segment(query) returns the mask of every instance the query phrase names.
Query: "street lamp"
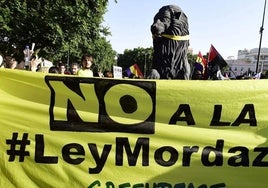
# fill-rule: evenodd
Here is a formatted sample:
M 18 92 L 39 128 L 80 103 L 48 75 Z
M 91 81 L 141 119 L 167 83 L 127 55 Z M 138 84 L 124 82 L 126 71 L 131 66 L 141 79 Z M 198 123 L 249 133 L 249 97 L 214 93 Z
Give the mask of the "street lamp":
M 144 65 L 144 78 L 146 78 L 146 58 L 147 54 L 148 53 L 144 52 L 145 57 L 144 55 L 144 62 L 145 60 Z

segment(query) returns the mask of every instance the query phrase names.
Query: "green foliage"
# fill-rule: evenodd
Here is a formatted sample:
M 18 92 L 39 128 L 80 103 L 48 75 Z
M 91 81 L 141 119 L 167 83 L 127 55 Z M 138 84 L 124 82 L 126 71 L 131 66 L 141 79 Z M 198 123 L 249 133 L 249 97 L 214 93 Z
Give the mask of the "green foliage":
M 23 54 L 22 52 L 26 45 L 30 46 L 33 42 L 36 44 L 35 49 L 38 53 L 38 55 L 53 61 L 61 60 L 66 62 L 67 60 L 80 62 L 80 58 L 84 52 L 92 54 L 97 64 L 101 63 L 100 67 L 103 69 L 109 68 L 114 62 L 115 52 L 113 51 L 110 43 L 104 37 L 110 34 L 109 29 L 102 26 L 103 16 L 107 10 L 108 0 L 44 0 L 40 1 L 32 0 L 0 0 L 0 53 L 12 55 L 17 58 L 22 58 Z
M 126 49 L 123 54 L 119 54 L 118 56 L 117 65 L 122 67 L 123 71 L 134 64 L 137 64 L 139 67 L 142 73 L 144 74 L 144 70 L 146 70 L 146 74 L 147 76 L 151 69 L 152 61 L 153 48 L 152 47 L 148 48 L 143 48 L 139 47 L 137 48 L 132 49 L 134 50 Z
M 192 66 L 196 61 L 198 55 L 197 54 L 193 54 L 189 53 L 187 55 L 188 61 Z

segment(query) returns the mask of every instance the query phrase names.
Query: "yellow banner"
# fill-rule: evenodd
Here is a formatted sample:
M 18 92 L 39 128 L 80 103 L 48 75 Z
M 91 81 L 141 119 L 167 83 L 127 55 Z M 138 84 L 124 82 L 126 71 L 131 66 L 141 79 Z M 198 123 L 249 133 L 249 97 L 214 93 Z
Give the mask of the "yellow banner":
M 25 71 L 0 69 L 0 141 L 1 155 L 0 166 L 1 170 L 0 187 L 52 187 L 127 188 L 165 188 L 205 188 L 209 187 L 216 188 L 228 187 L 239 188 L 266 187 L 268 183 L 267 175 L 268 171 L 268 80 L 217 81 L 179 80 L 143 80 L 121 79 L 86 78 L 29 72 Z

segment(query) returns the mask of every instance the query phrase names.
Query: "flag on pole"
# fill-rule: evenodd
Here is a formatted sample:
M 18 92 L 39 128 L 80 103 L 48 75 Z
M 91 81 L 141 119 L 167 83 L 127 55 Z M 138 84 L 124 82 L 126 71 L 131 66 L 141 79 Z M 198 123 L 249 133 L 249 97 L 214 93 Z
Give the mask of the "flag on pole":
M 207 78 L 206 73 L 207 75 L 207 61 L 203 56 L 200 51 L 199 51 L 198 55 L 194 64 L 194 70 L 193 74 L 192 79 L 205 79 Z
M 143 75 L 139 68 L 137 64 L 135 64 L 131 66 L 125 70 L 126 73 L 128 77 L 132 77 L 130 76 L 134 75 L 139 78 L 143 78 Z
M 218 79 L 217 74 L 217 72 L 228 65 L 227 63 L 220 54 L 215 48 L 212 44 L 209 51 L 208 60 L 208 65 L 207 63 L 208 71 L 208 79 Z
M 220 54 L 215 48 L 213 45 L 211 45 L 208 58 L 208 64 L 213 65 L 211 66 L 216 65 L 217 65 L 221 68 L 222 68 L 228 65 L 221 55 Z
M 199 70 L 204 73 L 206 68 L 207 62 L 205 58 L 203 56 L 200 51 L 199 51 L 198 55 L 196 59 L 195 66 L 196 69 Z

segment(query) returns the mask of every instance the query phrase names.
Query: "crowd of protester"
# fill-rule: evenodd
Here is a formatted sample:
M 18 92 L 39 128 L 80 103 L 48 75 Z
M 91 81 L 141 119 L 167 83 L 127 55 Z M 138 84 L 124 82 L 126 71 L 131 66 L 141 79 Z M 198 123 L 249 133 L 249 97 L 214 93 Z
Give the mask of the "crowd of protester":
M 83 54 L 81 58 L 81 62 L 72 62 L 70 65 L 61 61 L 54 63 L 44 58 L 39 58 L 38 56 L 34 55 L 34 51 L 30 51 L 30 57 L 26 58 L 26 57 L 22 60 L 18 62 L 18 60 L 17 60 L 11 56 L 6 56 L 0 55 L 0 68 L 16 69 L 32 71 L 33 72 L 54 73 L 54 74 L 77 75 L 83 77 L 113 77 L 113 75 L 112 71 L 108 70 L 106 70 L 102 73 L 98 68 L 98 67 L 94 62 L 93 56 L 89 54 Z
M 19 62 L 11 56 L 4 56 L 0 54 L 0 68 L 17 69 L 26 70 L 34 72 L 52 73 L 57 74 L 73 75 L 77 75 L 81 77 L 104 77 L 113 78 L 114 76 L 112 71 L 108 70 L 100 71 L 97 66 L 94 62 L 93 56 L 89 54 L 83 54 L 81 58 L 80 62 L 72 62 L 69 66 L 69 63 L 65 63 L 61 61 L 54 63 L 44 58 L 40 58 L 34 54 L 34 50 L 30 50 L 30 57 L 26 57 Z M 194 69 L 191 78 L 193 80 L 204 80 L 204 72 Z M 231 79 L 227 77 L 222 75 L 220 69 L 215 73 L 215 77 L 211 80 L 226 80 Z M 236 77 L 236 79 L 260 79 L 265 78 L 261 73 L 249 78 L 247 77 Z M 132 74 L 127 76 L 123 75 L 123 77 L 134 78 L 140 78 L 133 74 Z M 148 79 L 159 79 L 159 77 L 152 77 L 148 76 Z M 28 54 L 24 50 L 24 55 Z

